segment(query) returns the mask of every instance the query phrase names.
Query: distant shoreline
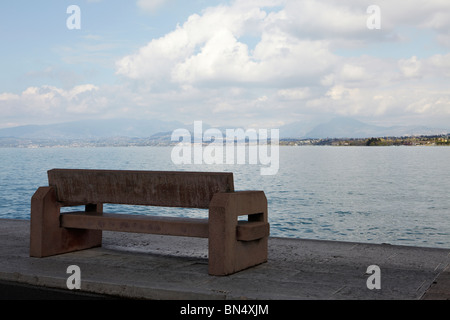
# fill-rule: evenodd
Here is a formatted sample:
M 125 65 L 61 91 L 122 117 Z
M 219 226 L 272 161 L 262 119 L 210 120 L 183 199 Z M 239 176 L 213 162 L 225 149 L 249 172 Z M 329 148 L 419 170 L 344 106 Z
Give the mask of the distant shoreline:
M 174 146 L 178 143 L 172 141 L 167 137 L 160 139 L 156 139 L 152 137 L 146 138 L 115 137 L 111 138 L 73 139 L 38 139 L 28 138 L 0 137 L 0 148 L 35 148 L 58 147 L 137 147 L 160 146 Z M 279 146 L 450 146 L 450 133 L 439 135 L 407 136 L 403 137 L 382 137 L 360 138 L 326 138 L 316 139 L 294 138 L 284 138 L 279 141 Z

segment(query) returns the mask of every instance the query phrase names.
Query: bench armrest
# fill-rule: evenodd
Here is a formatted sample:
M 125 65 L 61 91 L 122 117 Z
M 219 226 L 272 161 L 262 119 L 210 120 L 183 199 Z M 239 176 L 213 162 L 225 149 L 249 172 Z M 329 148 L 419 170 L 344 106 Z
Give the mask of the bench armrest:
M 268 238 L 270 230 L 268 219 L 268 214 L 267 199 L 263 191 L 240 191 L 242 192 L 216 193 L 212 198 L 209 209 L 209 273 L 216 275 L 227 275 L 254 265 L 267 261 Z M 243 215 L 249 215 L 248 222 L 243 223 L 239 223 L 238 217 Z

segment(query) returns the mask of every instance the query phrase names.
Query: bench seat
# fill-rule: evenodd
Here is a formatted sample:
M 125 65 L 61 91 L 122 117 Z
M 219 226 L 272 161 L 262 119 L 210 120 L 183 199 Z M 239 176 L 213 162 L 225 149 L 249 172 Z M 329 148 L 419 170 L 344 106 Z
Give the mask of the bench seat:
M 119 214 L 96 212 L 82 212 L 62 213 L 60 219 L 60 226 L 66 228 L 110 231 L 140 233 L 147 233 L 165 235 L 205 238 L 209 237 L 209 223 L 208 219 L 157 216 L 149 216 L 126 214 Z M 251 241 L 259 239 L 269 234 L 269 224 L 266 222 L 258 222 L 238 221 L 236 232 L 236 239 L 239 241 Z
M 145 233 L 176 236 L 208 238 L 209 267 L 208 272 L 212 275 L 228 275 L 267 261 L 267 243 L 270 232 L 268 217 L 267 200 L 263 191 L 235 191 L 232 173 L 99 170 L 69 169 L 53 169 L 48 172 L 49 186 L 39 187 L 31 199 L 30 256 L 38 258 L 101 246 L 102 240 L 102 231 Z M 103 212 L 103 204 L 115 204 L 175 207 L 208 209 L 208 219 L 110 213 Z M 85 211 L 61 213 L 61 207 L 85 205 Z
M 61 221 L 60 226 L 66 228 L 125 232 L 140 233 L 149 233 L 154 234 L 206 238 L 208 238 L 208 219 L 201 219 L 174 217 L 146 216 L 127 214 L 120 214 L 89 212 L 74 212 L 61 214 Z

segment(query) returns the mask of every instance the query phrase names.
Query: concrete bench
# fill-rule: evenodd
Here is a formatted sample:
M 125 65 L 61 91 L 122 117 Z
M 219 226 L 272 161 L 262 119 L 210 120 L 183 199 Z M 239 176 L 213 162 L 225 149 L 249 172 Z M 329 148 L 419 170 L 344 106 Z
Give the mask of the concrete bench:
M 208 238 L 209 275 L 227 275 L 267 261 L 267 247 L 269 231 L 267 200 L 263 191 L 234 191 L 233 173 L 193 172 L 123 171 L 67 169 L 53 169 L 48 172 L 49 187 L 39 187 L 31 199 L 30 257 L 44 257 L 101 246 L 102 240 L 102 230 Z M 202 219 L 103 213 L 103 204 L 115 204 L 195 208 L 209 209 L 208 219 Z M 68 206 L 84 206 L 84 211 L 80 212 L 62 213 L 60 209 Z M 239 216 L 248 216 L 246 220 L 238 219 Z

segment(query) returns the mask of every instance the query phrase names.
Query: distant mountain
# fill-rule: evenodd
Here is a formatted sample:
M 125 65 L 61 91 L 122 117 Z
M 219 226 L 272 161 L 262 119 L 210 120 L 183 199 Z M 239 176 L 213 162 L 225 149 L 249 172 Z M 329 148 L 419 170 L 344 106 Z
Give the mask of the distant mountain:
M 373 137 L 396 136 L 430 135 L 439 134 L 446 134 L 450 131 L 447 129 L 433 128 L 422 126 L 393 126 L 387 127 L 368 124 L 348 117 L 338 117 L 326 122 L 315 126 L 309 130 L 305 127 L 303 123 L 298 122 L 287 125 L 280 128 L 280 135 L 285 138 L 323 139 L 330 138 L 368 138 Z M 297 125 L 298 129 L 294 130 Z
M 123 137 L 149 137 L 162 132 L 171 132 L 176 129 L 186 127 L 182 123 L 174 121 L 167 122 L 158 120 L 111 119 L 110 119 L 108 120 L 88 120 L 46 125 L 31 125 L 0 129 L 0 137 L 28 138 L 33 139 L 85 139 L 100 138 Z
M 323 123 L 324 119 L 320 120 L 305 119 L 305 120 L 298 121 L 291 123 L 285 125 L 280 128 L 280 138 L 302 138 L 307 136 L 309 132 L 315 128 L 317 126 Z
M 45 125 L 31 125 L 0 129 L 0 138 L 4 141 L 13 144 L 14 139 L 49 140 L 78 140 L 124 138 L 143 138 L 158 142 L 170 142 L 172 133 L 175 129 L 182 128 L 189 130 L 193 137 L 193 124 L 188 125 L 175 121 L 122 119 L 111 119 L 107 120 L 87 120 Z M 372 125 L 347 117 L 338 117 L 322 123 L 315 120 L 305 120 L 289 124 L 280 128 L 280 138 L 310 139 L 343 138 L 368 138 L 372 137 L 426 135 L 447 134 L 450 130 L 432 128 L 421 126 L 394 126 L 388 127 Z M 204 133 L 210 126 L 205 122 L 202 127 Z M 218 128 L 225 136 L 225 128 Z
M 369 136 L 377 135 L 379 131 L 377 126 L 369 125 L 354 119 L 350 118 L 336 118 L 326 123 L 321 124 L 315 127 L 305 135 L 310 138 L 361 138 Z

